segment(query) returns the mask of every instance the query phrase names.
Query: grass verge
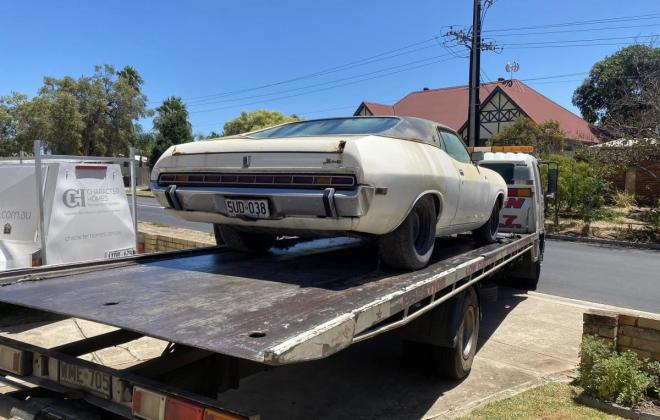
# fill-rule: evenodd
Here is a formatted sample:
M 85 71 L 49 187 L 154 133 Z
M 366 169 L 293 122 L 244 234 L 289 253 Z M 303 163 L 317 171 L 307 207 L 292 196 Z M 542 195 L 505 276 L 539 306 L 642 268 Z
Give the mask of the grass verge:
M 490 403 L 468 415 L 464 419 L 565 419 L 619 419 L 619 417 L 607 414 L 592 408 L 581 405 L 574 401 L 573 397 L 579 393 L 579 389 L 568 384 L 557 382 L 551 382 L 506 399 Z

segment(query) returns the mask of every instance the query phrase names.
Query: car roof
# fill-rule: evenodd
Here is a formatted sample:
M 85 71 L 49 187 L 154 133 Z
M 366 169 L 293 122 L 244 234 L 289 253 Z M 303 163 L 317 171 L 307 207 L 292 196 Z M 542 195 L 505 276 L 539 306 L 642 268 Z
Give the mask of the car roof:
M 229 137 L 250 137 L 250 134 L 280 126 L 318 121 L 323 121 L 339 119 L 370 119 L 375 118 L 382 119 L 387 118 L 400 120 L 394 127 L 375 134 L 373 135 L 379 135 L 423 142 L 438 146 L 439 139 L 437 135 L 436 127 L 455 134 L 460 137 L 453 129 L 441 123 L 421 118 L 408 116 L 347 116 L 345 117 L 329 117 L 283 123 L 279 125 L 258 130 L 251 132 Z

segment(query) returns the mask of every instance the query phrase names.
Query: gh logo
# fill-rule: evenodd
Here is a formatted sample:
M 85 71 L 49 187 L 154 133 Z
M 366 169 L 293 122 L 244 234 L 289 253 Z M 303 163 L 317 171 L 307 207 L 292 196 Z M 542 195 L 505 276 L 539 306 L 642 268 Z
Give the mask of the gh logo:
M 243 156 L 243 162 L 242 167 L 245 168 L 249 168 L 251 164 L 251 156 L 247 155 L 248 156 Z
M 82 189 L 69 189 L 64 192 L 63 197 L 63 201 L 64 205 L 70 208 L 81 207 L 85 207 L 85 191 Z

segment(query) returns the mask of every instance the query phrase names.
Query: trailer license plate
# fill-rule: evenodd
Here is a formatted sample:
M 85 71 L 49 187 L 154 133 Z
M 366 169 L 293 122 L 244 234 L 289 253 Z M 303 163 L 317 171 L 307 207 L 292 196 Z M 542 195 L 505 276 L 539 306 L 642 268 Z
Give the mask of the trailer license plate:
M 60 361 L 60 383 L 84 389 L 107 398 L 111 398 L 111 375 L 83 367 L 67 363 Z
M 267 200 L 237 199 L 226 199 L 225 201 L 228 215 L 231 217 L 247 217 L 260 219 L 263 218 L 269 218 L 270 216 Z

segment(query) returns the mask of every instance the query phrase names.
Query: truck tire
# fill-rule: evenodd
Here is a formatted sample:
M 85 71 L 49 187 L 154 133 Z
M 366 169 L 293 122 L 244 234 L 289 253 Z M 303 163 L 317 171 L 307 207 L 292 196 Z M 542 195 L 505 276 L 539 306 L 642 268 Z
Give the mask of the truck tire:
M 478 339 L 480 311 L 478 298 L 474 288 L 470 287 L 466 292 L 463 302 L 461 322 L 456 335 L 455 345 L 454 348 L 434 346 L 432 355 L 433 359 L 433 365 L 435 372 L 442 376 L 450 379 L 459 380 L 465 378 L 470 372 L 476 351 Z
M 493 243 L 497 241 L 497 234 L 499 229 L 500 209 L 501 211 L 499 200 L 498 200 L 493 207 L 490 217 L 486 223 L 477 229 L 471 232 L 475 241 L 479 245 L 485 245 Z
M 421 269 L 427 265 L 433 252 L 435 241 L 435 232 L 437 220 L 435 205 L 432 196 L 425 196 L 420 198 L 414 207 L 400 226 L 390 233 L 380 236 L 378 240 L 379 253 L 383 262 L 391 267 L 409 270 Z
M 227 225 L 214 225 L 214 232 L 216 232 L 216 242 L 219 242 L 219 239 L 230 248 L 239 252 L 260 253 L 265 253 L 273 246 L 276 240 L 276 235 L 248 232 L 244 232 Z

